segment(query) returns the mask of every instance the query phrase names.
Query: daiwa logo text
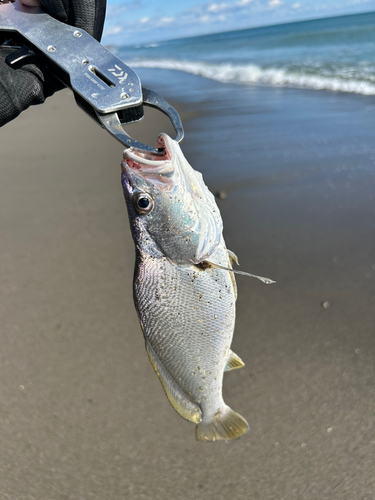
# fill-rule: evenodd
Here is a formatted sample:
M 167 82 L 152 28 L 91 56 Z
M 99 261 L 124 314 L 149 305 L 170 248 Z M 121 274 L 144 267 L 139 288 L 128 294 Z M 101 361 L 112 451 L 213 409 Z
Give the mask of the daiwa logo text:
M 108 71 L 110 71 L 113 75 L 114 76 L 118 78 L 120 84 L 126 83 L 125 82 L 128 76 L 128 74 L 117 65 L 116 64 L 114 68 L 109 68 Z

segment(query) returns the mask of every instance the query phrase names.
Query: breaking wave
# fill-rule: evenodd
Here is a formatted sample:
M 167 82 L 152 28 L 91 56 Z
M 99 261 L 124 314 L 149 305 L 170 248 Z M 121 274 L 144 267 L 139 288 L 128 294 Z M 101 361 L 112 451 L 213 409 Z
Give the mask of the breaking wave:
M 189 61 L 181 61 L 169 59 L 161 60 L 135 60 L 130 63 L 131 67 L 155 68 L 182 71 L 225 83 L 235 83 L 251 85 L 263 85 L 302 88 L 317 90 L 326 90 L 338 92 L 346 92 L 367 95 L 375 95 L 375 73 L 373 69 L 365 66 L 359 68 L 342 68 L 332 69 L 313 67 L 302 68 L 272 67 L 263 68 L 254 64 L 237 65 L 226 63 L 209 63 Z

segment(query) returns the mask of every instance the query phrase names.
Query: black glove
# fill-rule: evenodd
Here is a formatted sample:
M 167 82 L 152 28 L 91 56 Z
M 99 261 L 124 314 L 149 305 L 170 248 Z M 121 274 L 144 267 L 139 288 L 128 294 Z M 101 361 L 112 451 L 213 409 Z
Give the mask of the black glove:
M 57 90 L 62 88 L 61 83 L 41 64 L 26 64 L 19 69 L 14 69 L 8 66 L 5 61 L 6 56 L 15 49 L 1 47 L 0 52 L 0 127 L 12 120 L 31 105 L 42 103 Z M 106 5 L 106 0 L 40 0 L 45 10 L 53 17 L 61 21 L 83 29 L 100 41 L 104 24 Z

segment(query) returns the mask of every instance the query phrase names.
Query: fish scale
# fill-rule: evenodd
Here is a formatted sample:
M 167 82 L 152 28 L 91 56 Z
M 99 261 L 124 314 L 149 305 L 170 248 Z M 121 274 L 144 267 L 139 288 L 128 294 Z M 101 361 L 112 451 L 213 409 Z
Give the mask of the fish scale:
M 235 322 L 235 298 L 229 273 L 220 269 L 200 269 L 196 266 L 175 266 L 166 259 L 150 259 L 144 255 L 138 260 L 135 276 L 134 288 L 137 305 L 145 336 L 165 368 L 185 393 L 201 406 L 203 411 L 211 416 L 221 404 L 222 374 L 227 360 Z M 216 393 L 217 397 L 208 399 L 208 393 Z

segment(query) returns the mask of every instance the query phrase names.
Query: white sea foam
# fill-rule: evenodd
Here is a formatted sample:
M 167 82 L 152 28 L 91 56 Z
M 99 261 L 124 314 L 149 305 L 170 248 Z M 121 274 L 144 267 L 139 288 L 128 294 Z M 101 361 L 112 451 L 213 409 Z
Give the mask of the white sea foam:
M 343 71 L 331 74 L 319 74 L 319 70 L 315 75 L 302 69 L 298 71 L 294 69 L 282 68 L 265 68 L 252 64 L 238 65 L 219 63 L 218 64 L 189 61 L 182 61 L 167 59 L 161 60 L 144 60 L 134 61 L 129 64 L 133 67 L 156 68 L 182 71 L 226 83 L 229 82 L 252 85 L 256 84 L 260 85 L 281 86 L 313 89 L 316 90 L 327 90 L 339 92 L 346 92 L 367 95 L 375 95 L 375 74 L 367 74 L 365 78 L 361 78 L 360 74 L 354 78 L 347 75 L 347 71 Z

